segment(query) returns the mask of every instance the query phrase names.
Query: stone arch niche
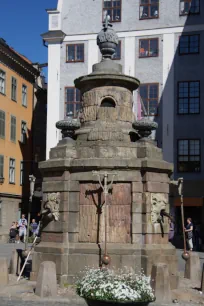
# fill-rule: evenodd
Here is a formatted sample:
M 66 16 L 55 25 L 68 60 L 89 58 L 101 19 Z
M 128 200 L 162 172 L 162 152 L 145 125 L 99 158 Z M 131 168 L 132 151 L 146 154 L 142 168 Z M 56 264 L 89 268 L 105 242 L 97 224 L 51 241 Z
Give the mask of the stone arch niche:
M 118 111 L 117 104 L 115 100 L 112 96 L 106 96 L 101 99 L 99 108 L 98 109 L 97 116 L 97 120 L 107 121 L 112 122 L 118 119 Z
M 116 107 L 116 104 L 112 97 L 105 97 L 101 102 L 101 103 L 100 107 L 107 108 L 111 108 L 109 107 L 114 108 Z

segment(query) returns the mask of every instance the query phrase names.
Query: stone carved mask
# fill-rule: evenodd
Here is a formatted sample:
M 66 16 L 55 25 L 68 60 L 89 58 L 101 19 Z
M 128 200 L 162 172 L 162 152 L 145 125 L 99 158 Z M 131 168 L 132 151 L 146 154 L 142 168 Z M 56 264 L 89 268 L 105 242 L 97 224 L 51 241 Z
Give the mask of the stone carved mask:
M 167 202 L 166 198 L 165 198 L 164 194 L 159 194 L 159 193 L 157 194 L 152 194 L 151 197 L 151 220 L 152 224 L 158 223 L 160 222 L 162 217 L 161 216 L 160 214 L 161 210 L 166 210 Z
M 59 192 L 57 193 L 49 193 L 45 194 L 45 199 L 44 201 L 42 215 L 47 215 L 49 219 L 54 219 L 55 221 L 59 221 L 59 210 L 60 198 L 60 194 Z

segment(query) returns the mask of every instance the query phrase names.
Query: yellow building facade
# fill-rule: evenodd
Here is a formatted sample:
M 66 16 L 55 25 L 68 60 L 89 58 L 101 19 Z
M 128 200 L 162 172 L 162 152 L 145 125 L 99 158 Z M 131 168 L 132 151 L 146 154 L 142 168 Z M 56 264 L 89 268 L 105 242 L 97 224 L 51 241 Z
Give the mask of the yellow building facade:
M 34 90 L 35 80 L 39 73 L 33 66 L 32 63 L 12 49 L 0 38 L 0 240 L 5 238 L 8 234 L 12 221 L 17 221 L 22 211 L 28 203 L 29 191 L 29 182 L 28 177 L 32 172 L 33 152 L 32 143 L 32 126 L 33 112 Z

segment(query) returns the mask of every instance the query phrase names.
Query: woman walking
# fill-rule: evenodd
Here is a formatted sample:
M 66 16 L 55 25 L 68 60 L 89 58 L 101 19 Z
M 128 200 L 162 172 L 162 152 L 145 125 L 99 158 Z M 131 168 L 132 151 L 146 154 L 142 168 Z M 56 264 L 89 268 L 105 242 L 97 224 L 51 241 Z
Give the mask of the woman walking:
M 193 249 L 193 225 L 192 220 L 193 219 L 189 218 L 187 220 L 187 225 L 185 229 L 185 230 L 187 237 L 187 241 L 190 251 L 194 250 Z

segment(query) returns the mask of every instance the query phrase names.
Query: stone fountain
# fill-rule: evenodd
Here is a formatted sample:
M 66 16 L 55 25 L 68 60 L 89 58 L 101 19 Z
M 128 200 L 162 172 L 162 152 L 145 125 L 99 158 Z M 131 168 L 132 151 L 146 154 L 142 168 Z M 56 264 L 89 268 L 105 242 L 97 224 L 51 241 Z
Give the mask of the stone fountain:
M 114 53 L 119 39 L 106 17 L 102 31 L 98 34 L 97 43 L 102 54 L 102 61 L 94 65 L 92 73 L 75 80 L 75 85 L 81 92 L 82 107 L 77 120 L 70 117 L 57 123 L 56 127 L 62 129 L 63 137 L 56 147 L 51 149 L 49 160 L 39 163 L 43 176 L 43 212 L 41 242 L 35 248 L 33 259 L 31 278 L 36 279 L 41 262 L 50 260 L 56 263 L 58 281 L 62 283 L 72 283 L 74 277 L 87 266 L 100 266 L 107 263 L 109 267 L 120 268 L 128 267 L 134 273 L 143 267 L 145 273 L 150 275 L 153 263 L 167 263 L 174 278 L 177 271 L 177 261 L 175 249 L 168 241 L 168 234 L 169 230 L 168 221 L 161 215 L 161 211 L 168 213 L 169 207 L 168 201 L 170 177 L 172 173 L 172 165 L 163 160 L 162 152 L 149 137 L 152 130 L 157 128 L 157 124 L 146 119 L 136 121 L 133 112 L 133 91 L 139 87 L 140 82 L 136 78 L 122 74 L 122 66 L 111 59 Z M 108 187 L 105 202 L 103 188 L 104 184 L 104 176 Z M 103 260 L 105 244 L 105 235 L 108 260 Z M 97 171 L 98 175 L 93 175 L 93 171 Z

